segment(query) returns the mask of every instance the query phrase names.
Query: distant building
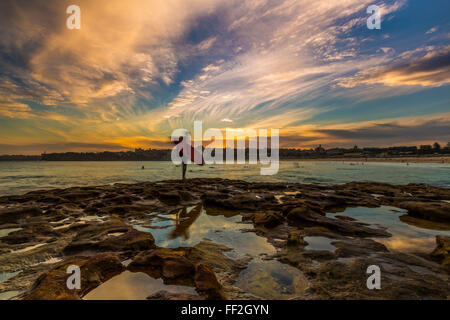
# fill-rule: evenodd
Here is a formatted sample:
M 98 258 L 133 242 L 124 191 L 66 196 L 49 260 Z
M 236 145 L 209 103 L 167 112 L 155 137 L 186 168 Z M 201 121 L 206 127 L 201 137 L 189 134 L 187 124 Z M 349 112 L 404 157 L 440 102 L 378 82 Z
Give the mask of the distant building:
M 419 153 L 422 154 L 431 154 L 433 151 L 433 149 L 431 145 L 421 145 L 419 149 Z
M 315 150 L 316 153 L 321 153 L 319 154 L 325 153 L 325 150 L 320 144 Z
M 450 153 L 450 142 L 448 142 L 446 146 L 443 148 L 443 152 L 448 153 L 446 154 Z
M 345 153 L 345 149 L 339 148 L 334 148 L 326 150 L 326 154 L 330 156 L 344 155 L 343 154 Z
M 433 145 L 433 147 L 434 151 L 439 152 L 441 148 L 440 144 L 437 142 L 436 141 Z

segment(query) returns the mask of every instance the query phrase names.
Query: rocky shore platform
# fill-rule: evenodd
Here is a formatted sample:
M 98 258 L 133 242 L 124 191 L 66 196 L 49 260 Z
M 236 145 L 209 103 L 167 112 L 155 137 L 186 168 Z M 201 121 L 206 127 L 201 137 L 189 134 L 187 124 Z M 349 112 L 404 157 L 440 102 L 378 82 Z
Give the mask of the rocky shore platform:
M 290 289 L 292 299 L 449 299 L 450 249 L 450 189 L 414 184 L 401 186 L 377 183 L 350 183 L 338 185 L 279 183 L 253 183 L 242 181 L 218 179 L 190 179 L 186 181 L 168 181 L 72 188 L 30 192 L 24 195 L 0 197 L 0 298 L 31 299 L 83 299 L 101 285 L 126 272 L 143 273 L 152 278 L 161 280 L 166 287 L 179 286 L 192 288 L 192 292 L 174 292 L 163 290 L 149 293 L 147 299 L 260 299 L 271 296 L 265 285 L 275 278 L 281 283 L 278 291 Z M 171 227 L 170 238 L 187 238 L 186 232 L 202 214 L 238 218 L 244 232 L 263 238 L 274 250 L 270 254 L 234 256 L 230 253 L 235 247 L 206 238 L 195 244 L 175 247 L 159 246 L 156 235 L 162 228 Z M 382 206 L 396 207 L 405 211 L 400 220 L 418 228 L 432 228 L 443 231 L 444 235 L 436 236 L 436 247 L 428 252 L 404 252 L 386 247 L 380 239 L 389 239 L 392 235 L 388 228 L 363 222 L 338 213 L 354 207 L 376 208 Z M 242 285 L 241 277 L 251 266 L 255 258 L 296 270 L 298 275 L 287 279 L 275 268 L 261 278 L 253 279 L 260 291 L 246 289 L 252 278 Z M 66 287 L 67 267 L 75 264 L 81 269 L 81 289 L 72 291 Z M 366 270 L 371 264 L 381 268 L 381 289 L 368 289 L 366 282 L 369 275 Z M 314 237 L 332 239 L 333 250 L 310 250 L 308 240 Z M 141 231 L 136 225 L 142 226 L 155 232 Z M 167 225 L 153 223 L 168 221 Z

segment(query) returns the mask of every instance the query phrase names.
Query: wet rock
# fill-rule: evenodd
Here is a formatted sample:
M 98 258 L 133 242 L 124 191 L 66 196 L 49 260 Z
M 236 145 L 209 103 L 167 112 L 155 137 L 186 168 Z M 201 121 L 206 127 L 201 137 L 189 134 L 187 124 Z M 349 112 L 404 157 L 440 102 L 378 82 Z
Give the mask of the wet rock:
M 353 259 L 348 263 L 343 263 L 336 261 L 329 261 L 316 268 L 311 268 L 310 273 L 314 278 L 308 291 L 308 295 L 309 299 L 366 299 L 372 300 L 383 299 L 422 299 L 426 297 L 430 299 L 444 299 L 448 298 L 448 284 L 439 277 L 415 272 L 410 269 L 408 265 L 398 260 L 395 254 L 387 253 L 376 254 L 371 257 L 365 257 Z M 381 270 L 381 290 L 369 290 L 366 285 L 367 275 L 367 266 L 374 265 L 380 266 Z
M 312 260 L 319 261 L 334 260 L 336 257 L 334 253 L 326 250 L 312 250 L 310 251 L 306 251 L 302 253 L 303 258 L 311 259 Z
M 184 201 L 190 201 L 194 199 L 195 199 L 195 197 L 191 192 L 184 190 L 180 190 L 179 192 L 180 198 Z
M 224 194 L 219 192 L 213 191 L 206 191 L 208 192 L 204 192 L 202 196 L 203 203 L 208 206 L 221 206 L 223 200 L 225 197 L 225 199 L 229 197 L 228 194 Z
M 151 295 L 146 298 L 148 300 L 199 300 L 203 299 L 199 296 L 185 293 L 174 293 L 163 290 L 155 293 Z
M 61 194 L 59 196 L 67 200 L 72 201 L 78 201 L 96 198 L 100 196 L 102 192 L 91 190 L 93 191 L 87 192 L 79 191 L 68 189 L 68 191 Z
M 209 298 L 214 299 L 218 298 L 219 293 L 222 298 L 232 299 L 251 298 L 249 299 L 255 298 L 254 296 L 250 297 L 247 293 L 243 292 L 234 285 L 239 275 L 248 265 L 252 258 L 250 257 L 246 257 L 238 259 L 231 259 L 223 253 L 232 249 L 222 244 L 218 244 L 210 241 L 203 241 L 189 249 L 187 257 L 196 264 L 203 264 L 211 268 L 222 288 L 221 288 L 220 292 L 212 292 Z
M 397 205 L 404 209 L 408 210 L 408 215 L 415 217 L 421 218 L 427 220 L 441 222 L 450 222 L 450 204 L 443 202 L 412 202 L 402 202 Z
M 4 209 L 0 209 L 0 222 L 1 224 L 6 223 L 19 222 L 28 218 L 33 217 L 39 216 L 43 214 L 43 212 L 39 207 L 33 206 L 24 206 L 26 207 L 10 208 Z
M 117 250 L 126 251 L 128 250 L 133 251 L 137 251 L 146 250 L 154 247 L 154 238 L 150 233 L 146 232 L 142 232 L 135 230 L 131 230 L 126 233 L 120 236 L 114 237 L 110 237 L 101 242 L 99 245 L 102 250 L 108 250 L 119 251 Z
M 128 195 L 119 195 L 117 196 L 112 198 L 107 201 L 113 204 L 131 204 L 136 201 L 140 199 L 139 198 Z
M 391 235 L 384 230 L 371 228 L 363 225 L 364 224 L 348 221 L 343 221 L 326 217 L 307 206 L 301 206 L 290 211 L 287 217 L 288 219 L 306 226 L 321 226 L 338 233 L 345 235 L 364 237 L 388 237 Z
M 183 183 L 179 180 L 38 191 L 19 196 L 0 197 L 0 229 L 22 228 L 0 239 L 0 271 L 11 272 L 22 270 L 20 275 L 0 283 L 0 292 L 29 290 L 32 283 L 41 275 L 48 275 L 60 264 L 43 264 L 50 258 L 56 261 L 68 254 L 85 254 L 93 257 L 72 257 L 70 261 L 79 263 L 108 252 L 115 252 L 123 259 L 132 259 L 131 267 L 163 280 L 165 284 L 185 285 L 198 288 L 200 296 L 159 292 L 149 299 L 201 299 L 221 296 L 232 299 L 255 299 L 257 295 L 235 284 L 252 258 L 247 256 L 233 260 L 224 253 L 232 248 L 209 241 L 203 241 L 191 248 L 162 249 L 156 247 L 150 233 L 136 231 L 132 225 L 151 226 L 155 219 L 171 219 L 175 212 L 179 221 L 168 237 L 182 237 L 188 234 L 189 229 L 206 210 L 207 214 L 228 217 L 241 216 L 243 221 L 252 221 L 247 230 L 267 239 L 278 250 L 274 256 L 264 256 L 264 260 L 277 259 L 301 270 L 311 284 L 310 290 L 298 298 L 376 299 L 381 298 L 448 298 L 448 284 L 443 280 L 448 278 L 448 241 L 441 237 L 433 254 L 403 254 L 388 251 L 383 245 L 369 238 L 390 236 L 385 230 L 338 215 L 327 217 L 326 212 L 340 212 L 349 207 L 390 205 L 412 210 L 400 220 L 413 225 L 438 230 L 448 230 L 448 204 L 444 201 L 450 201 L 450 190 L 422 185 L 398 186 L 374 183 L 350 183 L 343 185 L 321 185 L 289 183 L 259 183 L 222 179 L 189 179 Z M 367 263 L 382 266 L 382 292 L 367 291 L 365 286 Z M 334 239 L 335 251 L 306 249 L 305 236 L 321 236 Z M 66 293 L 48 283 L 45 290 L 53 290 L 59 298 L 81 298 L 84 293 Z M 100 272 L 88 273 L 84 280 L 92 288 L 105 279 Z M 266 275 L 269 282 L 276 277 L 286 280 L 275 271 Z M 87 215 L 99 216 L 98 221 L 79 220 Z M 47 296 L 42 289 L 34 298 Z M 61 279 L 68 275 L 61 271 Z M 281 196 L 281 204 L 275 197 Z
M 160 201 L 167 204 L 174 205 L 178 204 L 181 202 L 181 198 L 179 193 L 175 191 L 170 191 L 172 192 L 160 192 L 158 193 L 158 197 Z
M 124 268 L 117 255 L 109 254 L 101 254 L 96 256 L 88 258 L 84 257 L 78 257 L 70 258 L 59 265 L 55 268 L 39 277 L 29 292 L 24 295 L 23 299 L 28 300 L 67 300 L 80 299 L 91 290 L 123 271 Z M 67 269 L 70 265 L 75 265 L 79 267 L 81 272 L 81 289 L 69 290 L 66 283 L 68 278 Z
M 293 209 L 287 214 L 287 218 L 291 220 L 297 220 L 312 221 L 323 215 L 323 213 L 314 209 L 309 206 L 305 205 L 301 206 L 300 206 Z
M 303 240 L 302 236 L 297 232 L 289 232 L 287 240 L 287 245 L 290 246 L 307 245 L 307 242 Z
M 446 236 L 437 236 L 436 239 L 437 246 L 433 252 L 431 254 L 432 258 L 436 260 L 440 263 L 444 265 L 450 265 L 450 257 L 449 253 L 450 249 L 450 237 Z
M 356 221 L 356 219 L 350 217 L 338 215 L 335 215 L 334 217 L 341 220 L 348 221 Z
M 405 214 L 399 217 L 400 221 L 413 226 L 424 229 L 435 230 L 446 231 L 450 231 L 450 224 L 445 222 L 437 222 L 423 219 L 410 216 L 410 215 Z
M 43 224 L 41 225 L 30 226 L 24 229 L 17 231 L 13 232 L 6 236 L 1 238 L 1 242 L 9 244 L 21 244 L 31 242 L 44 242 L 48 240 L 52 237 L 59 234 L 53 230 L 50 226 Z
M 340 257 L 344 257 L 363 256 L 373 253 L 382 252 L 388 252 L 388 249 L 382 244 L 375 241 L 371 239 L 351 239 L 347 240 L 342 240 L 331 243 L 337 248 L 335 252 L 336 256 Z
M 44 195 L 38 199 L 39 202 L 44 203 L 58 204 L 66 202 L 67 200 L 57 196 L 51 195 Z
M 122 235 L 115 237 L 110 237 L 106 234 L 103 235 L 103 239 L 97 241 L 90 239 L 77 238 L 64 248 L 64 252 L 67 254 L 72 254 L 84 251 L 137 251 L 146 250 L 154 247 L 154 238 L 150 233 L 142 232 L 132 229 Z
M 268 212 L 266 213 L 256 213 L 254 217 L 254 221 L 255 225 L 262 225 L 267 228 L 271 228 L 276 226 L 280 224 L 284 220 L 284 216 L 278 215 L 274 212 Z
M 356 190 L 361 193 L 370 194 L 376 194 L 393 197 L 402 195 L 402 190 L 392 185 L 384 183 L 362 182 L 351 182 L 341 186 L 346 190 Z
M 166 279 L 186 278 L 190 279 L 193 278 L 195 271 L 194 263 L 192 262 L 186 257 L 187 253 L 185 249 L 173 249 L 160 248 L 139 254 L 129 265 L 128 269 L 132 271 L 139 271 L 146 272 L 155 277 L 162 277 Z
M 199 292 L 206 294 L 209 299 L 222 299 L 223 295 L 220 290 L 221 290 L 221 286 L 218 281 L 213 271 L 206 265 L 198 262 L 195 266 L 195 275 L 194 280 L 196 288 Z
M 252 193 L 250 195 L 249 193 L 243 194 L 241 193 L 233 195 L 233 197 L 229 197 L 229 195 L 216 192 L 209 192 L 204 194 L 203 199 L 205 205 L 214 206 L 227 209 L 236 209 L 243 210 L 241 209 L 252 210 L 258 208 L 260 204 L 264 203 L 264 199 Z
M 223 297 L 221 290 L 221 286 L 218 281 L 212 269 L 205 264 L 191 259 L 189 255 L 191 248 L 177 248 L 173 249 L 159 248 L 138 255 L 130 264 L 127 269 L 135 272 L 137 271 L 144 272 L 155 278 L 162 278 L 164 283 L 182 285 L 190 285 L 195 286 L 198 292 L 210 299 L 219 299 Z
M 340 208 L 345 207 L 352 204 L 354 202 L 355 198 L 356 197 L 351 197 L 327 194 L 323 199 L 324 201 L 323 209 L 329 211 L 327 210 L 331 210 L 335 208 Z
M 162 276 L 169 279 L 178 278 L 188 276 L 192 274 L 193 272 L 193 263 L 183 257 L 180 257 L 176 259 L 168 259 L 163 263 L 162 270 Z
M 211 241 L 207 241 L 205 240 L 196 245 L 186 252 L 188 258 L 192 261 L 196 263 L 202 263 L 207 265 L 212 268 L 214 272 L 226 272 L 232 274 L 236 276 L 244 269 L 245 269 L 249 261 L 249 258 L 241 259 L 232 259 L 226 256 L 224 253 L 225 252 L 233 250 L 227 246 L 222 244 L 218 244 Z
M 151 205 L 144 205 L 133 203 L 135 204 L 125 204 L 109 205 L 103 208 L 99 209 L 98 213 L 102 215 L 108 215 L 115 214 L 119 216 L 124 217 L 135 215 L 146 215 L 148 212 L 153 210 L 155 208 Z

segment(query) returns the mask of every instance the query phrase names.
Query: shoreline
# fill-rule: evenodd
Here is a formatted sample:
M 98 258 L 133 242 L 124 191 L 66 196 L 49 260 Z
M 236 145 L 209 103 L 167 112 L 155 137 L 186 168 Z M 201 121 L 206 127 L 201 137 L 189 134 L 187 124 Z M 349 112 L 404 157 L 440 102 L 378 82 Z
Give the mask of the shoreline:
M 439 163 L 450 164 L 450 156 L 439 156 L 435 157 L 399 157 L 377 158 L 366 158 L 360 157 L 354 158 L 350 157 L 334 158 L 310 158 L 288 159 L 284 159 L 279 161 L 315 161 L 328 162 L 326 161 L 333 162 L 357 162 L 355 163 L 364 162 L 384 162 L 389 163 L 387 162 L 398 163 Z

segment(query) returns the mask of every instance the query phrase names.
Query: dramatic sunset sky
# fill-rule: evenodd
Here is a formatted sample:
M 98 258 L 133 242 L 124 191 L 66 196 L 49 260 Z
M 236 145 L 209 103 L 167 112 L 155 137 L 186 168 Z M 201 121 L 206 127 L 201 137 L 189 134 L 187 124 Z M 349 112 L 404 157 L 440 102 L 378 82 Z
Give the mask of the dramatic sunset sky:
M 446 0 L 322 0 L 26 0 L 0 0 L 0 154 L 39 154 L 43 152 L 120 150 L 167 146 L 168 137 L 175 128 L 191 128 L 194 120 L 203 120 L 204 128 L 280 128 L 281 146 L 307 148 L 321 144 L 326 147 L 359 145 L 364 146 L 415 145 L 437 141 L 445 143 L 450 139 L 450 1 Z M 368 30 L 366 7 L 377 3 L 382 9 L 381 30 Z M 81 30 L 68 30 L 66 9 L 71 3 L 81 6 Z

